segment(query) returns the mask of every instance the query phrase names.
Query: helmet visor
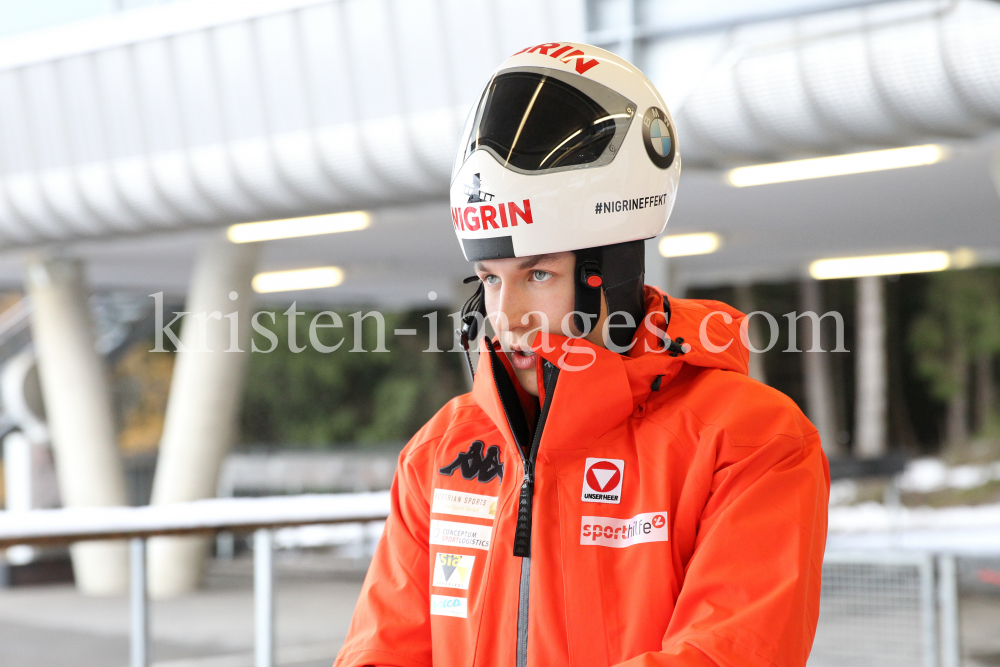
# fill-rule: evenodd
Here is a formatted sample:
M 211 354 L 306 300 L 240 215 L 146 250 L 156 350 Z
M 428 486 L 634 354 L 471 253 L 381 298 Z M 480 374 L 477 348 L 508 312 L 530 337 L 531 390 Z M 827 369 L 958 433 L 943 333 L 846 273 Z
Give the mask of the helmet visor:
M 584 77 L 543 68 L 521 68 L 506 71 L 493 79 L 482 95 L 464 150 L 463 163 L 475 150 L 484 149 L 493 154 L 502 164 L 516 171 L 528 173 L 600 166 L 611 162 L 622 142 L 634 115 L 635 105 L 610 89 Z

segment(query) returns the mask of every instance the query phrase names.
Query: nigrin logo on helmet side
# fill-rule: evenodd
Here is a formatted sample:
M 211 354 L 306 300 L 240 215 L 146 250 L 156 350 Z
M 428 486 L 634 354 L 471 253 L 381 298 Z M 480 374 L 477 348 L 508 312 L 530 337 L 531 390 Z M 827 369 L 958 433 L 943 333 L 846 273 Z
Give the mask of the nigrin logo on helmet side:
M 518 226 L 518 217 L 526 224 L 533 224 L 533 218 L 529 199 L 524 199 L 521 206 L 513 202 L 502 203 L 496 205 L 484 203 L 462 207 L 452 207 L 452 216 L 455 229 L 461 231 L 483 231 Z
M 557 59 L 566 64 L 575 57 L 576 59 L 575 68 L 578 74 L 583 74 L 599 64 L 599 60 L 595 59 L 584 60 L 586 54 L 578 49 L 574 49 L 572 45 L 563 45 L 559 43 L 547 43 L 526 48 L 521 51 L 514 54 L 515 56 L 524 53 L 536 53 Z

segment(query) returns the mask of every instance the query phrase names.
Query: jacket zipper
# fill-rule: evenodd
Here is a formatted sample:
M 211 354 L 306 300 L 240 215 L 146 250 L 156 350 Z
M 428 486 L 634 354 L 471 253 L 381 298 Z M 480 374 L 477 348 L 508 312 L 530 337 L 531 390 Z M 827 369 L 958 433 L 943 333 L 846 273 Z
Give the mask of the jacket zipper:
M 522 558 L 518 607 L 516 654 L 516 667 L 527 667 L 527 653 L 531 559 L 530 557 L 534 468 L 542 432 L 560 369 L 541 358 L 546 401 L 542 407 L 527 456 L 524 451 L 522 438 L 518 437 L 520 429 L 515 428 L 509 389 L 513 389 L 512 382 L 500 362 L 493 348 L 489 346 L 492 373 L 504 413 L 515 440 L 524 471 L 519 497 L 518 511 L 515 531 L 513 555 Z

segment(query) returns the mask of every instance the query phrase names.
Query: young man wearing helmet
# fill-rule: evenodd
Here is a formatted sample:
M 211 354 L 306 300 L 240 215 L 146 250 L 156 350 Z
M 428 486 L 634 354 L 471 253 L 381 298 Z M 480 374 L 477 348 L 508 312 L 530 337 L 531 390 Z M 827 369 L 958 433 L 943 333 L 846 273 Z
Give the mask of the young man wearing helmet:
M 466 306 L 462 340 L 473 338 L 487 315 L 498 336 L 482 342 L 472 392 L 451 401 L 412 439 L 400 456 L 389 517 L 336 666 L 535 667 L 555 665 L 805 666 L 817 621 L 829 478 L 816 430 L 787 397 L 747 378 L 747 349 L 739 343 L 742 314 L 720 303 L 674 299 L 643 283 L 643 242 L 663 232 L 675 196 L 680 167 L 672 121 L 658 92 L 640 71 L 609 52 L 585 45 L 552 42 L 527 49 L 507 60 L 492 76 L 465 128 L 452 184 L 452 221 L 467 260 L 474 261 L 480 288 Z

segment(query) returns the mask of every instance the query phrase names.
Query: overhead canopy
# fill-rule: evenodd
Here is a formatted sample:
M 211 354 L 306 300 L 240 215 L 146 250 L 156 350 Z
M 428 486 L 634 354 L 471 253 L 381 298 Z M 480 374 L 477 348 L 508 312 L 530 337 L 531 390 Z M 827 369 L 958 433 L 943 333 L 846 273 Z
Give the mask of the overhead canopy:
M 0 41 L 0 285 L 20 286 L 23 254 L 40 249 L 83 257 L 95 288 L 184 293 L 195 251 L 204 235 L 230 223 L 357 209 L 373 211 L 373 225 L 364 231 L 266 243 L 259 268 L 270 270 L 334 264 L 346 269 L 341 287 L 269 297 L 343 303 L 425 304 L 429 290 L 451 302 L 467 269 L 450 228 L 446 192 L 460 125 L 489 72 L 508 54 L 552 37 L 582 39 L 584 5 L 578 0 L 469 3 L 285 0 L 186 0 Z M 915 0 L 764 23 L 682 39 L 649 40 L 637 58 L 674 108 L 684 169 L 678 203 L 666 233 L 713 230 L 724 237 L 719 253 L 675 260 L 690 285 L 797 277 L 817 257 L 970 246 L 989 262 L 1000 258 L 1000 205 L 989 173 L 1000 111 L 1000 5 L 979 0 L 948 4 Z M 935 166 L 742 189 L 724 184 L 720 165 L 940 140 L 951 145 L 952 158 Z
M 680 104 L 675 116 L 687 164 L 727 166 L 739 162 L 763 162 L 809 154 L 845 153 L 862 148 L 922 144 L 936 139 L 965 140 L 983 138 L 1000 127 L 1000 4 L 986 0 L 906 0 L 758 24 L 700 38 L 659 44 L 650 55 L 650 76 L 662 87 L 678 69 L 681 83 L 668 93 L 668 103 Z
M 444 4 L 427 0 L 388 4 L 359 1 L 276 0 L 240 2 L 186 0 L 0 41 L 0 245 L 28 245 L 45 241 L 114 236 L 444 199 L 457 140 L 465 114 L 493 67 L 506 56 L 555 32 L 578 37 L 582 30 L 581 5 L 571 0 Z

